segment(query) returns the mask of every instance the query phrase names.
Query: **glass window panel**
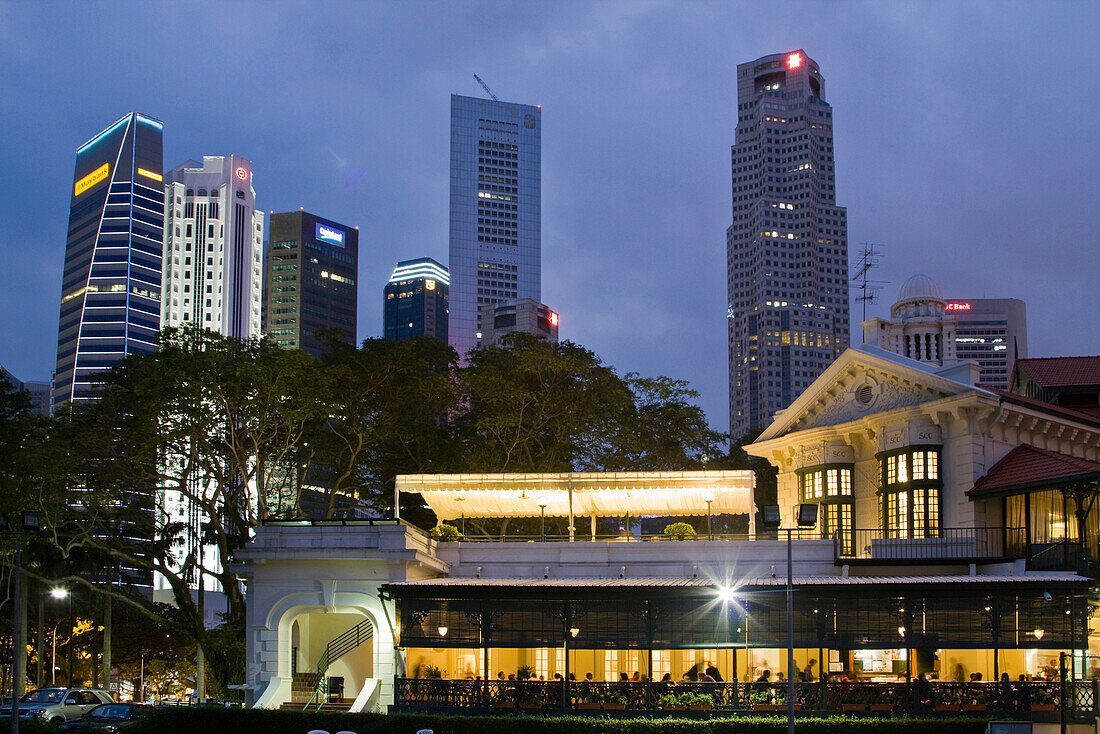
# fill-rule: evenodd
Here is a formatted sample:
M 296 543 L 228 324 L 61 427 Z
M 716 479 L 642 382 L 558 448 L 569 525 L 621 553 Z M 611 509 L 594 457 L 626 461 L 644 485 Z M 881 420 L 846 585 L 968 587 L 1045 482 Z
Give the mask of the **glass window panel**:
M 832 496 L 836 496 L 839 490 L 838 485 L 838 469 L 830 469 L 827 473 L 827 483 L 826 487 L 827 495 Z
M 925 452 L 914 452 L 912 462 L 912 480 L 921 480 L 925 478 Z
M 895 484 L 897 481 L 897 456 L 891 456 L 886 458 L 886 484 Z
M 940 519 L 940 490 L 937 488 L 927 488 L 927 534 L 931 537 L 939 537 L 941 528 Z
M 905 483 L 909 481 L 907 466 L 907 457 L 905 454 L 897 455 L 897 483 Z
M 928 479 L 939 479 L 939 474 L 938 469 L 939 455 L 939 451 L 928 451 L 926 455 L 927 466 L 926 467 L 926 474 Z
M 925 537 L 925 490 L 922 488 L 917 488 L 912 491 L 913 525 L 913 538 L 921 538 Z
M 840 493 L 843 495 L 851 495 L 852 493 L 851 469 L 840 469 Z

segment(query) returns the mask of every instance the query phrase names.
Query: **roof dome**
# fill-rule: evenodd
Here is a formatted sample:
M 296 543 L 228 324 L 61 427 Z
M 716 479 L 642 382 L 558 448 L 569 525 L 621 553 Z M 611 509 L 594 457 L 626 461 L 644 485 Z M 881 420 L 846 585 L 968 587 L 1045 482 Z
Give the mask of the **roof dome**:
M 897 301 L 899 302 L 914 299 L 926 299 L 943 300 L 942 292 L 937 284 L 929 277 L 923 274 L 916 274 L 908 279 L 902 286 L 898 294 Z

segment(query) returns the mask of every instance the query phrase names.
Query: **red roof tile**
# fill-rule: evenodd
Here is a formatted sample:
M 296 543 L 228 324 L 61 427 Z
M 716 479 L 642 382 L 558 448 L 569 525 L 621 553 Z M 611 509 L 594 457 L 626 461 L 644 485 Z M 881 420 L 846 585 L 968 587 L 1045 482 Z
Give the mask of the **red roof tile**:
M 1042 387 L 1091 386 L 1100 385 L 1100 356 L 1085 356 L 1083 357 L 1060 357 L 1021 359 L 1016 360 L 1015 365 Z
M 1100 424 L 1100 405 L 1094 413 L 1091 406 L 1078 406 L 1073 408 L 1057 405 L 1041 400 L 1020 395 L 993 387 L 984 388 L 1010 402 L 1044 411 L 1056 415 L 1094 424 Z
M 1021 489 L 1085 475 L 1095 475 L 1100 479 L 1100 463 L 1028 445 L 1020 445 L 1013 449 L 1004 457 L 993 465 L 975 484 L 968 494 L 993 494 L 1010 489 Z

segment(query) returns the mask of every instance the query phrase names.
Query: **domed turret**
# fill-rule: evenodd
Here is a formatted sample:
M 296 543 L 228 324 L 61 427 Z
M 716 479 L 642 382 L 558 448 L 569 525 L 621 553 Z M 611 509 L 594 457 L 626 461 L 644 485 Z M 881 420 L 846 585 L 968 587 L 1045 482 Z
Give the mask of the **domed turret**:
M 891 315 L 894 320 L 909 321 L 915 319 L 941 319 L 945 311 L 945 303 L 939 286 L 929 276 L 922 274 L 918 274 L 911 277 L 904 283 L 899 291 L 897 300 L 891 309 Z
M 897 302 L 913 299 L 922 299 L 943 300 L 942 292 L 936 282 L 926 275 L 922 274 L 916 274 L 908 279 L 902 286 L 898 293 Z

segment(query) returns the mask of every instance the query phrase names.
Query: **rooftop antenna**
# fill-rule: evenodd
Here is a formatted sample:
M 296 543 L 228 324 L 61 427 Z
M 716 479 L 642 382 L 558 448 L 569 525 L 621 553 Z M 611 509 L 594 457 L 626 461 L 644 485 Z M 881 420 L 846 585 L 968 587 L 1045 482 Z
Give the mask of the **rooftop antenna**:
M 868 304 L 877 302 L 878 295 L 884 284 L 884 281 L 872 280 L 868 278 L 869 271 L 879 265 L 878 258 L 881 254 L 881 245 L 873 243 L 862 243 L 860 253 L 860 257 L 855 266 L 855 271 L 849 281 L 860 292 L 855 300 L 862 304 L 862 321 L 866 321 Z
M 482 79 L 475 73 L 473 75 L 475 79 L 488 95 L 495 101 L 500 101 L 499 99 Z

